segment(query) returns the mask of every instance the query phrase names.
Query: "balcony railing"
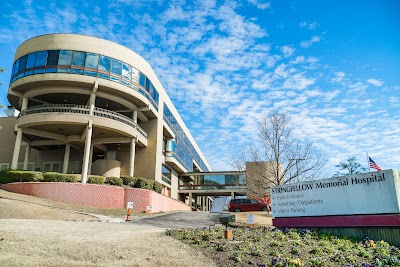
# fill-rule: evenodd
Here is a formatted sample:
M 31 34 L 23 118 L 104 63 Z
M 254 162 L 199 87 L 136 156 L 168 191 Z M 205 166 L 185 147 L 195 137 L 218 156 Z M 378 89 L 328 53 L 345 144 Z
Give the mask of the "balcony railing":
M 88 115 L 90 114 L 90 107 L 85 105 L 63 104 L 57 105 L 42 105 L 31 107 L 26 109 L 20 113 L 19 117 L 22 117 L 26 115 L 41 113 L 49 113 L 53 112 L 66 113 L 72 113 Z M 93 113 L 94 116 L 103 117 L 118 121 L 128 125 L 134 128 L 139 132 L 145 137 L 147 138 L 147 133 L 136 123 L 128 117 L 113 111 L 96 107 L 95 106 Z
M 207 185 L 204 184 L 200 185 L 179 185 L 179 190 L 220 190 L 224 189 L 226 190 L 230 190 L 235 189 L 233 190 L 243 189 L 247 189 L 247 186 L 244 184 L 223 184 L 217 185 L 215 184 L 211 185 Z

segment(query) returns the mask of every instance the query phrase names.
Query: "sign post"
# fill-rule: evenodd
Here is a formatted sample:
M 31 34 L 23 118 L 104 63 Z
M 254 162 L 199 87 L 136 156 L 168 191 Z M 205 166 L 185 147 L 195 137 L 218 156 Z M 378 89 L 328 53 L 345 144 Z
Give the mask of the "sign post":
M 127 221 L 131 221 L 130 217 L 131 213 L 131 211 L 133 208 L 133 202 L 127 202 L 127 215 L 125 220 Z
M 248 221 L 249 227 L 252 228 L 254 224 L 254 215 L 252 214 L 248 214 L 248 219 L 247 217 Z

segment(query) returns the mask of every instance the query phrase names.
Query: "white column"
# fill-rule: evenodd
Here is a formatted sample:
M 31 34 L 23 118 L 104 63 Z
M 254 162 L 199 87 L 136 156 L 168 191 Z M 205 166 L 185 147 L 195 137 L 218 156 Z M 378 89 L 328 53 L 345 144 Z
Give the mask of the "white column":
M 63 167 L 62 173 L 66 174 L 68 170 L 69 161 L 70 153 L 70 144 L 68 143 L 66 143 L 64 156 Z
M 88 172 L 89 163 L 90 153 L 91 142 L 92 134 L 92 121 L 90 121 L 87 127 L 87 130 L 85 144 L 83 161 L 82 170 L 82 177 L 81 181 L 83 185 L 84 184 L 87 182 Z
M 29 161 L 31 148 L 31 142 L 28 142 L 26 148 L 24 161 L 23 170 L 28 170 Z
M 234 192 L 231 192 L 231 199 L 234 199 Z
M 21 107 L 21 111 L 25 110 L 28 106 L 28 98 L 24 97 L 23 98 Z
M 130 153 L 129 170 L 129 176 L 133 176 L 134 174 L 134 168 L 135 154 L 136 138 L 132 138 L 130 146 Z
M 95 107 L 95 103 L 96 95 L 95 93 L 91 93 L 90 95 L 89 104 L 90 108 L 90 112 L 89 115 L 93 115 L 93 112 Z
M 90 151 L 89 164 L 88 171 L 88 175 L 91 175 L 92 159 L 93 157 L 93 144 L 91 144 Z
M 137 114 L 138 114 L 137 110 L 134 110 L 132 116 L 133 121 L 136 123 L 137 123 Z
M 190 194 L 189 192 L 189 206 L 192 207 L 192 197 L 193 197 L 191 192 Z
M 11 169 L 15 170 L 16 169 L 17 169 L 19 157 L 20 147 L 22 139 L 22 129 L 20 128 L 18 128 L 15 144 L 14 149 L 12 160 Z
M 206 196 L 202 196 L 202 210 L 205 211 L 206 211 L 206 205 L 207 197 Z

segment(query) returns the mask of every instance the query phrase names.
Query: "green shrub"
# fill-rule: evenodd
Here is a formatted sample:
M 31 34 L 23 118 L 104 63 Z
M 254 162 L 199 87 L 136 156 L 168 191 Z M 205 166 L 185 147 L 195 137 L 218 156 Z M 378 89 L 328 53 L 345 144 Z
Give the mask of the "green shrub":
M 128 176 L 121 176 L 122 181 L 123 179 L 123 184 L 126 185 L 130 185 L 128 186 L 134 187 L 135 183 L 136 183 L 137 179 L 136 177 Z
M 156 181 L 154 181 L 153 184 L 153 191 L 154 191 L 161 194 L 162 190 L 162 184 L 160 182 Z
M 0 172 L 0 184 L 10 183 L 17 182 L 28 182 L 42 180 L 43 176 L 41 172 L 33 171 L 13 170 L 3 170 L 1 171 Z
M 89 177 L 87 182 L 91 184 L 104 184 L 105 180 L 105 177 L 101 176 L 91 176 Z
M 54 172 L 48 172 L 43 174 L 44 180 L 46 182 L 77 182 L 77 178 L 75 175 L 71 174 L 65 174 Z
M 135 184 L 135 188 L 140 188 L 144 189 L 153 190 L 153 186 L 154 182 L 155 181 L 147 179 L 139 177 L 138 177 L 136 182 Z
M 123 179 L 122 179 L 118 177 L 107 177 L 105 181 L 105 183 L 112 185 L 122 186 L 123 184 Z

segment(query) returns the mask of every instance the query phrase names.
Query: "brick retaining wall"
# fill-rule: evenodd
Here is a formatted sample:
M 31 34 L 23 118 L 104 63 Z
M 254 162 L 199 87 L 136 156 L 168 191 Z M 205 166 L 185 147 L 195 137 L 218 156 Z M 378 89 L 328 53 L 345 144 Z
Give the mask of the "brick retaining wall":
M 128 201 L 134 202 L 134 211 L 146 211 L 148 206 L 152 206 L 151 213 L 164 211 L 163 212 L 184 210 L 188 211 L 192 209 L 184 203 L 173 199 L 150 190 L 133 188 L 131 189 L 125 189 L 121 187 L 104 185 L 73 183 L 43 182 L 26 182 L 22 183 L 1 184 L 0 188 L 11 192 L 49 199 L 65 203 L 102 208 L 125 208 Z

